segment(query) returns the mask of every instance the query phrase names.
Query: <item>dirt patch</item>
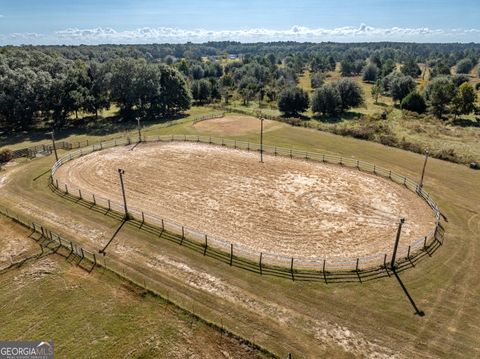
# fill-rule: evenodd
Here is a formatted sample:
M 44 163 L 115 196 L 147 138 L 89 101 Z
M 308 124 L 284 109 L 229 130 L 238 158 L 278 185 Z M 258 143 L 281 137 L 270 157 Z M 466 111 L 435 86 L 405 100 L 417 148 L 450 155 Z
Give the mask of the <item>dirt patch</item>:
M 67 163 L 58 170 L 56 177 L 62 183 L 121 202 L 121 196 L 117 168 L 125 169 L 125 184 L 130 208 L 136 208 L 179 223 L 218 238 L 245 245 L 255 250 L 298 257 L 353 257 L 391 250 L 400 217 L 407 218 L 402 235 L 402 243 L 407 244 L 424 236 L 434 227 L 434 215 L 428 206 L 412 192 L 386 179 L 343 167 L 279 157 L 267 156 L 264 164 L 259 164 L 256 153 L 194 143 L 174 143 L 143 144 L 131 152 L 128 147 L 118 147 L 93 153 Z
M 213 119 L 197 122 L 194 126 L 195 128 L 204 132 L 220 135 L 233 134 L 231 133 L 242 134 L 254 132 L 260 132 L 260 122 L 258 118 L 246 116 L 228 116 L 220 118 Z M 264 120 L 264 132 L 271 131 L 284 125 L 276 121 L 268 120 Z
M 0 248 L 1 246 L 0 255 L 0 267 L 2 267 L 4 263 L 11 263 L 30 256 L 40 251 L 39 248 L 32 238 L 28 238 L 29 232 L 25 230 L 8 219 L 0 215 Z

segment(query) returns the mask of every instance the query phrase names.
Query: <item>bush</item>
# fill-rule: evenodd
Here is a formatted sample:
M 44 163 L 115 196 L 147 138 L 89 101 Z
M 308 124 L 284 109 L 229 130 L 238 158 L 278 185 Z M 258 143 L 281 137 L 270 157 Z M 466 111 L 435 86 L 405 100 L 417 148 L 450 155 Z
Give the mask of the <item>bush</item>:
M 475 87 L 475 88 L 477 91 L 480 90 L 480 82 L 476 84 Z
M 414 91 L 410 93 L 402 100 L 401 105 L 402 109 L 415 112 L 420 114 L 425 112 L 427 107 L 424 98 L 418 93 Z
M 342 102 L 342 109 L 346 110 L 353 107 L 358 107 L 364 103 L 363 95 L 363 91 L 359 84 L 355 80 L 348 78 L 342 78 L 334 82 L 333 84 L 339 91 Z
M 474 66 L 473 62 L 469 59 L 468 58 L 459 61 L 456 66 L 456 72 L 460 74 L 467 74 L 471 71 Z
M 374 82 L 377 78 L 379 71 L 378 67 L 374 64 L 372 63 L 370 63 L 366 65 L 362 71 L 362 80 L 366 82 Z
M 0 151 L 0 163 L 4 163 L 8 162 L 13 159 L 13 154 L 11 150 L 7 149 L 4 149 Z
M 336 87 L 330 84 L 325 84 L 316 90 L 312 98 L 312 111 L 315 113 L 320 113 L 326 115 L 336 115 L 342 111 L 342 101 L 340 93 Z
M 451 77 L 452 81 L 455 85 L 455 86 L 459 87 L 461 85 L 466 82 L 469 82 L 469 78 L 468 75 L 462 74 L 457 74 Z
M 285 89 L 280 95 L 278 102 L 278 106 L 279 110 L 285 114 L 290 115 L 295 115 L 299 113 L 299 112 L 303 112 L 307 109 L 309 104 L 309 100 L 307 92 L 300 88 L 295 87 Z

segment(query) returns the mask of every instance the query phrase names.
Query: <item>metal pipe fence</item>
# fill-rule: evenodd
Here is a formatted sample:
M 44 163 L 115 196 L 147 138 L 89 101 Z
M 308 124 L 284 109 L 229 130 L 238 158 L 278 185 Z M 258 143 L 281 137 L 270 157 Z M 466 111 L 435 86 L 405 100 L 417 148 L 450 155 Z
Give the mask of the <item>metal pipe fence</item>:
M 171 219 L 162 218 L 154 214 L 145 212 L 137 208 L 129 208 L 129 214 L 134 219 L 154 226 L 170 233 L 178 235 L 205 248 L 205 252 L 212 249 L 230 256 L 231 261 L 235 258 L 239 258 L 265 266 L 287 268 L 293 270 L 332 271 L 356 271 L 388 266 L 391 260 L 391 253 L 380 252 L 369 255 L 356 257 L 339 257 L 317 258 L 293 257 L 275 253 L 259 252 L 241 244 L 235 243 L 203 233 Z M 263 145 L 264 153 L 276 156 L 280 156 L 310 161 L 320 162 L 353 168 L 385 178 L 402 185 L 419 196 L 428 204 L 435 214 L 435 227 L 423 236 L 407 245 L 403 244 L 397 249 L 397 258 L 407 260 L 416 253 L 425 249 L 435 241 L 441 215 L 439 208 L 428 193 L 414 181 L 395 172 L 370 163 L 349 157 L 327 154 L 269 145 Z M 62 182 L 55 178 L 55 173 L 61 165 L 69 161 L 87 154 L 109 148 L 134 144 L 140 139 L 127 137 L 94 144 L 71 152 L 58 160 L 53 166 L 51 172 L 51 182 L 58 190 L 118 213 L 124 213 L 124 207 L 121 201 L 115 201 Z M 166 142 L 177 141 L 194 142 L 222 146 L 240 150 L 253 151 L 260 151 L 260 145 L 256 143 L 207 136 L 185 135 L 159 135 L 142 137 L 142 142 Z

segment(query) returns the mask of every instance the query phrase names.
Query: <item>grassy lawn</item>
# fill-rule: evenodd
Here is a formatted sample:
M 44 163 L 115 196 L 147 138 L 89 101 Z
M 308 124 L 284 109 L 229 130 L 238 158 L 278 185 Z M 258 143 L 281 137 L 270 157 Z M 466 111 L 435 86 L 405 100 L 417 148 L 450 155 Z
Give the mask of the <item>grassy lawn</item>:
M 239 358 L 264 357 L 262 353 L 256 353 L 247 346 L 199 321 L 185 312 L 102 269 L 97 270 L 90 274 L 68 262 L 58 255 L 51 255 L 28 263 L 19 268 L 0 274 L 0 285 L 3 289 L 0 293 L 0 313 L 3 323 L 0 329 L 0 337 L 4 340 L 19 340 L 23 339 L 54 340 L 55 355 L 61 358 L 112 358 L 125 357 L 148 358 L 181 358 L 190 357 L 215 358 Z M 29 237 L 30 231 L 0 216 L 0 228 L 16 234 L 14 242 L 27 247 L 35 246 L 38 252 L 38 245 Z
M 182 306 L 284 357 L 290 352 L 296 357 L 318 357 L 389 356 L 458 358 L 479 356 L 480 310 L 477 304 L 480 298 L 477 264 L 480 259 L 480 245 L 478 238 L 480 227 L 480 194 L 475 189 L 480 187 L 480 177 L 477 172 L 453 163 L 431 159 L 427 166 L 426 188 L 448 217 L 445 244 L 435 253 L 400 275 L 407 289 L 426 316 L 417 317 L 395 277 L 362 283 L 340 284 L 292 281 L 282 278 L 263 276 L 218 261 L 128 225 L 118 234 L 106 258 L 107 265 L 125 271 L 140 281 L 145 278 L 148 286 Z M 57 232 L 75 240 L 91 251 L 97 251 L 110 237 L 118 225 L 118 220 L 61 198 L 48 189 L 46 174 L 33 181 L 54 163 L 51 156 L 11 166 L 3 173 L 10 177 L 2 185 L 0 203 L 46 224 Z M 336 153 L 369 161 L 418 179 L 424 156 L 379 144 L 331 134 L 311 129 L 282 125 L 266 133 L 265 143 L 314 151 Z M 148 134 L 195 133 L 207 134 L 185 120 L 177 125 L 165 128 L 151 126 L 145 130 Z M 147 297 L 133 302 L 145 309 L 135 311 L 140 317 L 149 310 L 149 301 L 157 302 Z M 227 137 L 258 142 L 258 133 L 246 133 L 239 136 L 232 132 Z M 103 330 L 101 319 L 92 333 Z M 118 333 L 130 335 L 119 323 Z M 88 283 L 80 282 L 84 294 Z M 12 323 L 12 333 L 20 333 Z M 153 314 L 158 304 L 152 305 Z

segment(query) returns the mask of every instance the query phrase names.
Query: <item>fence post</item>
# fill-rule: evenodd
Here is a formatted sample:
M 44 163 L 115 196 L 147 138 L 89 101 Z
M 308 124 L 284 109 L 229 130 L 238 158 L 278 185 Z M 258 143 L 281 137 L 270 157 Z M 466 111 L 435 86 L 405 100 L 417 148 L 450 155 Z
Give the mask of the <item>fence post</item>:
M 93 253 L 94 264 L 94 268 L 97 264 L 96 257 L 95 253 Z
M 182 233 L 180 245 L 184 244 L 183 243 L 184 237 L 185 239 L 184 234 L 184 226 L 182 226 Z
M 96 205 L 96 201 L 95 196 L 92 192 L 92 196 L 94 205 Z
M 206 254 L 207 249 L 208 245 L 208 238 L 206 233 L 205 236 L 205 247 L 203 255 L 205 256 Z
M 248 141 L 247 144 L 247 150 L 250 151 L 250 146 Z
M 305 152 L 305 159 L 308 160 L 308 152 Z
M 294 281 L 293 265 L 294 259 L 292 256 L 291 261 L 291 265 L 290 270 L 292 278 L 292 281 Z
M 84 258 L 84 254 L 83 247 L 80 247 L 81 249 L 82 260 Z
M 359 159 L 358 161 L 357 159 L 356 164 L 357 169 L 359 169 Z
M 65 193 L 68 194 L 69 194 L 68 189 L 68 187 L 66 183 L 65 186 Z
M 293 158 L 292 149 L 290 149 L 290 158 Z
M 59 189 L 58 179 L 56 179 L 56 188 Z
M 141 212 L 142 216 L 142 225 L 143 225 L 145 221 L 144 216 L 144 212 L 143 211 Z
M 263 253 L 261 252 L 260 252 L 259 267 L 260 271 L 260 275 L 262 275 L 262 257 Z
M 387 258 L 387 254 L 385 252 L 384 259 L 384 265 L 385 269 L 387 269 L 387 265 L 386 262 Z
M 424 239 L 424 250 L 426 250 L 427 236 L 425 236 Z
M 407 259 L 410 260 L 410 253 L 411 247 L 409 244 L 407 254 Z
M 374 163 L 373 169 L 373 173 L 376 174 L 376 166 Z
M 79 188 L 78 190 L 80 199 L 83 199 L 82 196 L 81 190 Z
M 359 268 L 359 258 L 357 258 L 356 263 L 356 271 L 358 274 Z
M 234 140 L 234 148 L 236 149 L 237 148 L 237 144 L 235 143 L 238 141 Z
M 230 259 L 230 266 L 232 266 L 233 262 L 233 243 L 231 243 Z
M 108 210 L 111 210 L 111 204 L 109 199 L 107 200 L 108 202 Z

